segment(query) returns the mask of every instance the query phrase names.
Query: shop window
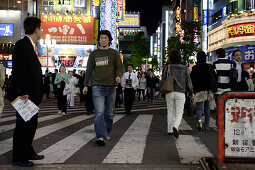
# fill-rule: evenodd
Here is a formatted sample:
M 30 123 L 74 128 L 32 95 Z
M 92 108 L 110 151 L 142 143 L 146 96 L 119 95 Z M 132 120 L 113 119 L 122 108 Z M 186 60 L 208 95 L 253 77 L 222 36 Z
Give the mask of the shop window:
M 229 9 L 230 13 L 237 13 L 238 11 L 238 2 L 236 1 L 232 2 L 230 2 L 229 7 Z

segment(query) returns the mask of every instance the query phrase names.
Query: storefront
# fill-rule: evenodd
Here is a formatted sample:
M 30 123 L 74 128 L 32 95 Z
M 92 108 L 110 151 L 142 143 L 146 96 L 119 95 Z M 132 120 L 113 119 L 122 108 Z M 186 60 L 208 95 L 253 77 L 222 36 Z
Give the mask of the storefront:
M 43 74 L 48 67 L 49 72 L 54 72 L 54 69 L 58 69 L 62 65 L 66 66 L 66 70 L 72 70 L 76 69 L 78 74 L 82 70 L 86 70 L 87 62 L 90 52 L 96 49 L 96 41 L 98 29 L 98 20 L 93 14 L 98 11 L 92 12 L 95 7 L 91 0 L 65 0 L 61 1 L 49 0 L 42 0 L 39 5 L 41 10 L 42 30 L 42 40 L 38 43 L 37 47 L 38 57 L 41 63 Z
M 67 70 L 71 70 L 76 69 L 78 73 L 82 70 L 85 70 L 87 65 L 88 58 L 91 51 L 95 50 L 96 46 L 94 45 L 77 45 L 63 44 L 59 44 L 50 50 L 47 57 L 47 52 L 46 48 L 41 48 L 39 44 L 38 47 L 38 57 L 41 63 L 43 73 L 47 68 L 47 59 L 48 57 L 48 66 L 49 72 L 54 72 L 54 69 L 57 69 L 62 65 L 66 66 Z
M 222 25 L 212 30 L 208 33 L 208 51 L 212 62 L 216 60 L 216 55 L 215 51 L 220 48 L 224 48 L 226 51 L 226 55 L 229 59 L 233 60 L 232 56 L 232 52 L 237 49 L 238 49 L 243 52 L 242 53 L 242 58 L 241 60 L 244 64 L 245 69 L 250 73 L 254 73 L 255 57 L 255 40 L 254 42 L 255 34 L 255 12 L 250 13 L 244 12 L 241 14 L 233 14 L 229 15 L 229 17 L 222 22 Z

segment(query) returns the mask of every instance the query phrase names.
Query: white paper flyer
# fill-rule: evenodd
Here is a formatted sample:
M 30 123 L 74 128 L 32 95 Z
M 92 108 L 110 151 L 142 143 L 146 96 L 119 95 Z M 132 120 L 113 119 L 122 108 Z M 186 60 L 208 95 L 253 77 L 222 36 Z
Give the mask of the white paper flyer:
M 25 100 L 21 99 L 20 96 L 18 97 L 11 103 L 13 106 L 24 120 L 26 122 L 30 120 L 35 114 L 37 114 L 40 108 L 36 105 L 30 100 L 28 98 L 28 100 L 26 103 Z

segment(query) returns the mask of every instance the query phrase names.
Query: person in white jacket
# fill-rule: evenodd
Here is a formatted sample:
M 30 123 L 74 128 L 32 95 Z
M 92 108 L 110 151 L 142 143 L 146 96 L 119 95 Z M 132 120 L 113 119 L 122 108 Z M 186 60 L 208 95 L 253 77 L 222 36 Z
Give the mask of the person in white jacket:
M 69 84 L 72 90 L 72 93 L 67 96 L 67 103 L 71 106 L 69 107 L 74 108 L 75 99 L 76 93 L 76 85 L 78 84 L 78 80 L 77 78 L 73 76 L 73 72 L 71 71 L 69 71 L 70 80 Z
M 126 115 L 131 113 L 131 111 L 135 98 L 135 91 L 138 87 L 139 81 L 136 74 L 133 71 L 133 65 L 129 64 L 128 65 L 128 72 L 125 72 L 122 78 L 121 85 L 125 88 L 124 91 L 125 110 Z

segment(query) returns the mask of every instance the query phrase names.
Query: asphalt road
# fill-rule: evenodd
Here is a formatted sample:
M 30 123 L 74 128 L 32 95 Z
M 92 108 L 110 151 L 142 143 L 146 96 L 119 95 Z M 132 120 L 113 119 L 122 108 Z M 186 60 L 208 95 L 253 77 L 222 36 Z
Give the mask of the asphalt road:
M 196 125 L 196 117 L 183 115 L 183 119 L 179 131 L 180 135 L 178 139 L 171 135 L 167 134 L 167 114 L 165 101 L 161 100 L 157 100 L 152 103 L 145 102 L 141 103 L 135 102 L 131 115 L 124 115 L 124 108 L 116 108 L 116 112 L 110 141 L 108 141 L 105 147 L 99 147 L 94 143 L 96 139 L 95 136 L 93 123 L 94 119 L 94 115 L 86 115 L 85 107 L 79 103 L 75 103 L 75 108 L 67 110 L 67 116 L 61 116 L 57 114 L 57 105 L 55 99 L 45 99 L 40 106 L 39 119 L 38 127 L 33 145 L 37 153 L 45 155 L 45 159 L 38 161 L 34 161 L 37 167 L 49 167 L 57 165 L 74 165 L 75 168 L 78 165 L 84 165 L 100 167 L 119 166 L 133 166 L 153 168 L 175 167 L 176 168 L 200 169 L 199 160 L 203 157 L 211 157 L 216 156 L 217 144 L 217 136 L 215 122 L 215 112 L 211 116 L 211 124 L 208 132 L 198 132 Z M 12 137 L 13 129 L 15 126 L 15 111 L 7 101 L 3 114 L 0 120 L 0 166 L 12 168 L 11 163 Z

